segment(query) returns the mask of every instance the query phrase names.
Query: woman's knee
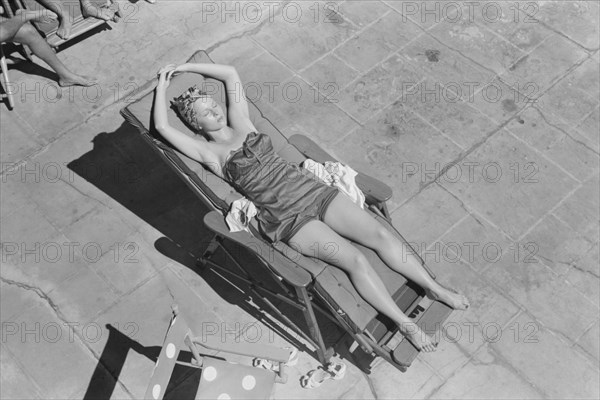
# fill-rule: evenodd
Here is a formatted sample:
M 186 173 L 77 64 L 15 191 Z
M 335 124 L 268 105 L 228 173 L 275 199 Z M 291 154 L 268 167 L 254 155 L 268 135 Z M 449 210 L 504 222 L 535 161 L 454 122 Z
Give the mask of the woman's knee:
M 397 237 L 388 229 L 379 223 L 372 231 L 371 236 L 372 243 L 374 244 L 373 249 L 378 250 L 384 249 L 392 247 L 396 245 L 398 241 Z
M 353 274 L 364 276 L 365 275 L 369 275 L 373 270 L 372 266 L 367 258 L 360 250 L 356 249 L 351 256 L 352 270 Z
M 27 23 L 22 25 L 14 36 L 13 41 L 21 43 L 25 43 L 36 38 L 39 34 L 31 24 Z

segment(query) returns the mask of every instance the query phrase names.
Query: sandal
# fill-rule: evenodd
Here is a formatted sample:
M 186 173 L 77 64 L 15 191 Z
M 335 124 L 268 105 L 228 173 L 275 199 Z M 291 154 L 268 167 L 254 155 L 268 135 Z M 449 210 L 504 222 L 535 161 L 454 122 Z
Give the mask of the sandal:
M 252 362 L 252 366 L 276 371 L 279 367 L 279 363 L 266 359 L 256 358 Z M 294 347 L 283 347 L 285 349 L 291 350 L 289 358 L 285 365 L 289 366 L 293 366 L 297 364 L 298 360 L 298 349 Z
M 344 378 L 346 371 L 347 368 L 346 363 L 333 361 L 328 364 L 327 371 L 332 375 L 332 379 L 337 380 Z
M 302 376 L 300 382 L 302 387 L 310 389 L 319 387 L 322 383 L 329 379 L 338 380 L 342 379 L 345 375 L 346 370 L 347 368 L 345 363 L 341 362 L 332 361 L 327 367 L 327 369 L 319 368 L 318 369 L 309 371 L 306 375 Z
M 303 388 L 311 389 L 319 387 L 324 382 L 329 379 L 333 379 L 332 375 L 326 370 L 320 368 L 318 369 L 309 371 L 307 374 L 301 377 L 300 383 Z

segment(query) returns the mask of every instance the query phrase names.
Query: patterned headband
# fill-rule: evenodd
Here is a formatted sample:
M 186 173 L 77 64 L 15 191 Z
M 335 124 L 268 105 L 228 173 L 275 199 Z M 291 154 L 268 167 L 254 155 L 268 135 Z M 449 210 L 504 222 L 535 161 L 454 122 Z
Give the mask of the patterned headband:
M 191 87 L 179 96 L 173 99 L 171 103 L 176 106 L 178 112 L 182 118 L 196 130 L 200 130 L 199 126 L 196 119 L 196 113 L 193 107 L 194 102 L 199 98 L 204 97 L 209 95 L 206 92 L 201 90 L 195 85 Z

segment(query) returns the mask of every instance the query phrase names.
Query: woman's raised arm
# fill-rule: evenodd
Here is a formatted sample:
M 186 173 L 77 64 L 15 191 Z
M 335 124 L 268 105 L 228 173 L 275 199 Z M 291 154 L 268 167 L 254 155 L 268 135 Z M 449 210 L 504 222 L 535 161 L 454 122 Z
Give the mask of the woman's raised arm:
M 237 71 L 233 66 L 217 64 L 199 63 L 197 64 L 191 63 L 179 65 L 175 70 L 177 72 L 192 72 L 201 74 L 221 81 L 225 84 L 227 95 L 227 109 L 229 122 L 236 130 L 239 129 L 243 131 L 251 130 L 255 130 L 250 120 L 249 110 L 247 100 L 243 89 L 243 85 Z M 235 126 L 236 124 L 241 126 Z
M 213 162 L 215 157 L 210 148 L 210 145 L 207 140 L 201 137 L 193 138 L 174 128 L 168 122 L 166 91 L 169 85 L 171 76 L 175 69 L 175 65 L 169 65 L 159 70 L 159 79 L 155 94 L 155 100 L 153 117 L 156 130 L 176 148 L 187 156 L 197 161 L 204 163 L 208 163 Z

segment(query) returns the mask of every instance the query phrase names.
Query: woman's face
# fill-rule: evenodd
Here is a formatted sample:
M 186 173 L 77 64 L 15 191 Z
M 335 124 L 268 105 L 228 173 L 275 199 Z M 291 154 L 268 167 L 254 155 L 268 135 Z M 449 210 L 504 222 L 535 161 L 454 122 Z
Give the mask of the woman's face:
M 202 96 L 195 101 L 193 105 L 196 115 L 197 124 L 206 132 L 218 130 L 226 126 L 226 119 L 223 111 L 220 105 L 217 104 L 211 96 Z

